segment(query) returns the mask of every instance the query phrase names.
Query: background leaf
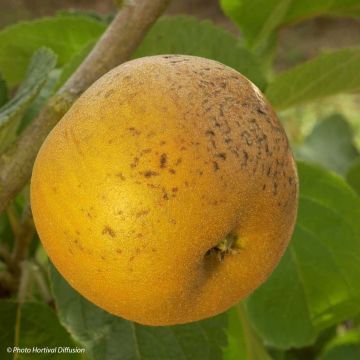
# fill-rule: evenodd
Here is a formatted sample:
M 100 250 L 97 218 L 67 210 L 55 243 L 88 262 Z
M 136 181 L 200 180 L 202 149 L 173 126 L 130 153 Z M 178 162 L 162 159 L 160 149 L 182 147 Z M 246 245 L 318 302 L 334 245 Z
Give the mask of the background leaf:
M 30 62 L 25 79 L 13 98 L 0 109 L 0 154 L 14 139 L 23 115 L 31 103 L 38 94 L 40 90 L 46 81 L 49 73 L 55 66 L 56 62 L 56 56 L 50 49 L 42 48 L 35 52 Z
M 311 134 L 307 137 L 302 145 L 296 153 L 298 158 L 316 163 L 336 172 L 341 175 L 345 175 L 350 165 L 360 154 L 353 143 L 354 135 L 351 128 L 345 118 L 340 114 L 335 114 L 318 123 L 313 130 Z
M 284 109 L 302 103 L 345 92 L 355 92 L 360 90 L 360 74 L 359 70 L 360 56 L 360 47 L 349 48 L 322 54 L 315 58 L 307 62 L 292 68 L 276 76 L 266 90 L 266 94 L 271 103 L 278 109 Z
M 323 352 L 319 358 L 319 360 L 355 360 L 360 358 L 360 329 L 353 329 L 340 335 L 335 338 L 328 344 Z
M 94 359 L 104 360 L 108 359 L 115 360 L 140 359 L 175 360 L 213 360 L 222 359 L 223 348 L 226 344 L 225 328 L 227 324 L 227 315 L 223 314 L 213 318 L 190 324 L 167 327 L 152 327 L 140 325 L 111 315 L 89 302 L 69 286 L 52 265 L 51 274 L 55 299 L 61 321 L 77 341 L 85 346 L 87 350 L 87 355 Z
M 225 13 L 240 27 L 245 38 L 248 47 L 257 47 L 266 40 L 282 21 L 285 16 L 292 1 L 293 0 L 221 0 L 221 5 Z
M 255 360 L 271 360 L 270 356 L 268 355 L 262 342 L 255 332 L 252 328 L 248 320 L 243 304 L 241 303 L 228 311 L 229 322 L 228 329 L 228 344 L 224 351 L 224 360 L 234 360 L 238 359 Z
M 284 18 L 283 23 L 293 22 L 316 16 L 332 15 L 345 16 L 360 16 L 360 2 L 357 0 L 315 0 L 317 1 L 309 0 L 302 0 L 300 1 L 292 0 L 292 4 L 289 10 Z
M 291 243 L 281 261 L 268 281 L 259 288 L 246 302 L 249 316 L 258 333 L 270 344 L 280 348 L 300 347 L 313 343 L 319 332 L 323 329 L 351 317 L 359 312 L 360 290 L 358 283 L 360 275 L 360 199 L 340 177 L 304 163 L 298 163 L 300 181 L 300 199 L 297 224 Z
M 106 28 L 106 24 L 89 17 L 77 15 L 78 16 L 61 16 L 39 19 L 32 21 L 19 22 L 0 31 L 0 71 L 9 84 L 13 85 L 19 82 L 23 77 L 30 58 L 34 51 L 43 46 L 50 48 L 58 55 L 58 66 L 62 66 L 67 62 L 85 46 L 89 41 L 97 39 Z
M 168 17 L 160 19 L 151 29 L 139 47 L 135 52 L 134 57 L 139 57 L 160 54 L 184 54 L 204 57 L 219 61 L 237 70 L 254 82 L 261 89 L 265 89 L 266 81 L 262 73 L 260 65 L 254 56 L 246 49 L 241 47 L 236 37 L 221 28 L 214 25 L 208 21 L 199 21 L 193 18 L 192 17 Z
M 346 177 L 348 182 L 356 192 L 360 195 L 360 158 L 357 158 L 351 165 L 347 173 Z
M 230 17 L 240 28 L 248 46 L 252 48 L 256 47 L 263 42 L 282 25 L 289 23 L 297 22 L 307 18 L 330 15 L 355 16 L 360 16 L 360 4 L 358 0 L 263 0 L 220 0 L 221 6 L 226 15 Z
M 14 359 L 14 354 L 6 352 L 7 347 L 31 348 L 35 347 L 42 348 L 67 347 L 75 348 L 76 345 L 64 328 L 60 324 L 56 314 L 49 306 L 41 303 L 33 303 L 29 302 L 21 305 L 13 301 L 0 299 L 0 353 L 3 359 Z M 35 353 L 18 355 L 17 359 L 38 359 L 43 358 L 60 359 L 64 359 L 64 353 L 47 354 L 47 355 Z M 71 354 L 71 359 L 81 359 L 79 354 Z M 18 335 L 19 342 L 16 341 L 16 331 Z
M 53 69 L 48 73 L 48 77 L 37 95 L 29 105 L 22 119 L 17 132 L 19 135 L 33 119 L 39 112 L 45 104 L 48 99 L 55 93 L 57 83 L 58 83 L 61 72 L 61 69 Z
M 0 75 L 0 107 L 2 106 L 6 103 L 7 99 L 7 87 L 6 82 L 3 78 L 1 74 Z

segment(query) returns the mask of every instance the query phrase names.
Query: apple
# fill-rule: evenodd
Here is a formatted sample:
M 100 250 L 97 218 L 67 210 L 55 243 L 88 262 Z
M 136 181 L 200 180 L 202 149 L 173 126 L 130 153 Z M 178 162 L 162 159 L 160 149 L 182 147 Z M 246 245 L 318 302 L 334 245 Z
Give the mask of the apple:
M 148 325 L 169 325 L 192 322 L 221 313 L 247 296 L 267 279 L 279 261 L 292 235 L 297 211 L 298 181 L 296 169 L 287 137 L 273 109 L 258 88 L 240 73 L 216 61 L 186 55 L 160 55 L 133 60 L 116 67 L 98 80 L 81 96 L 47 137 L 36 159 L 31 182 L 31 204 L 36 227 L 43 245 L 52 262 L 69 284 L 87 299 L 111 313 L 129 320 Z

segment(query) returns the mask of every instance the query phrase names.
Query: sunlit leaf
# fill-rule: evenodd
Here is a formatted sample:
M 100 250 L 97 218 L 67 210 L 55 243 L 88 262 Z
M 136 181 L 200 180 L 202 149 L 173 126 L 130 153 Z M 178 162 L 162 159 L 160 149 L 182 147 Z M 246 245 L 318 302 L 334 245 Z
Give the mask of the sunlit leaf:
M 25 79 L 21 85 L 13 98 L 0 108 L 0 153 L 14 140 L 18 128 L 21 121 L 22 117 L 29 106 L 38 94 L 48 77 L 49 72 L 53 69 L 56 63 L 56 55 L 50 50 L 46 48 L 42 48 L 35 52 L 30 62 Z
M 213 360 L 222 359 L 223 348 L 226 344 L 226 336 L 225 331 L 227 324 L 227 315 L 223 314 L 210 319 L 190 324 L 167 327 L 152 327 L 140 325 L 111 315 L 89 302 L 73 289 L 68 284 L 52 266 L 51 273 L 54 294 L 60 318 L 62 323 L 78 342 L 84 345 L 89 356 L 94 359 L 107 360 L 141 359 L 192 360 Z
M 322 169 L 299 162 L 298 167 L 300 178 L 300 201 L 296 228 L 290 245 L 279 265 L 266 283 L 261 286 L 247 301 L 247 310 L 253 325 L 257 331 L 268 343 L 280 348 L 300 347 L 312 344 L 320 331 L 359 313 L 360 289 L 358 285 L 360 274 L 360 199 L 341 178 Z
M 324 97 L 341 93 L 352 93 L 360 90 L 360 73 L 359 69 L 360 59 L 360 47 L 350 48 L 324 53 L 315 58 L 297 66 L 276 76 L 266 90 L 266 95 L 274 106 L 279 109 L 287 108 L 299 104 L 319 99 Z

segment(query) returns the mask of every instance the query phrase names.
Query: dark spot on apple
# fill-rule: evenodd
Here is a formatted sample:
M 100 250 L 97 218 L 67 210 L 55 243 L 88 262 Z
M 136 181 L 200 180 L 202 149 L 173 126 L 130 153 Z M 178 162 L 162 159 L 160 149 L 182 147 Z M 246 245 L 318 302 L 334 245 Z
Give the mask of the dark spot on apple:
M 135 168 L 139 163 L 139 159 L 138 157 L 134 157 L 133 160 L 133 161 L 130 165 L 131 168 Z
M 107 235 L 108 235 L 113 238 L 117 235 L 116 234 L 115 232 L 110 226 L 106 225 L 105 225 L 103 229 L 102 234 Z
M 165 188 L 163 186 L 162 190 L 163 194 L 163 196 L 162 196 L 164 200 L 169 200 L 169 197 L 167 192 Z
M 122 172 L 120 172 L 115 175 L 119 178 L 121 179 L 119 180 L 125 181 L 126 179 Z
M 146 215 L 151 211 L 149 210 L 142 210 L 138 212 L 137 211 L 136 216 L 138 218 Z
M 142 132 L 133 127 L 129 127 L 128 130 L 130 131 L 131 135 L 136 136 L 140 135 L 141 133 Z
M 160 166 L 161 168 L 165 168 L 167 163 L 167 154 L 163 153 L 162 155 L 161 153 L 160 160 Z
M 153 149 L 147 148 L 142 150 L 141 151 L 142 156 L 144 154 L 150 153 L 152 150 Z
M 112 89 L 108 90 L 106 93 L 105 91 L 104 97 L 107 98 L 112 95 L 115 91 L 114 89 Z
M 222 159 L 222 160 L 226 160 L 226 153 L 222 153 L 224 152 L 220 153 L 217 153 L 215 156 Z
M 149 170 L 141 173 L 142 174 L 146 177 L 148 178 L 154 176 L 158 176 L 159 174 L 159 173 Z
M 276 195 L 278 191 L 278 184 L 275 180 L 273 183 L 273 194 Z

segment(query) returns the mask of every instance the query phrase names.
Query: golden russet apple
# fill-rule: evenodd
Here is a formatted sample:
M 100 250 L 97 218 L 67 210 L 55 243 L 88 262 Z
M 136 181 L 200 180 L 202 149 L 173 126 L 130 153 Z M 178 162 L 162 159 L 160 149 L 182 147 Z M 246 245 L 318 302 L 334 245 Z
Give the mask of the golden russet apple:
M 109 72 L 98 80 L 79 98 L 46 139 L 36 159 L 31 182 L 31 202 L 35 223 L 44 248 L 55 266 L 72 287 L 93 303 L 113 314 L 139 323 L 151 325 L 170 325 L 190 322 L 206 318 L 224 311 L 248 295 L 268 277 L 280 259 L 291 237 L 296 217 L 298 185 L 297 172 L 286 135 L 273 110 L 256 86 L 236 71 L 218 62 L 193 56 L 167 55 L 147 57 L 127 62 Z

